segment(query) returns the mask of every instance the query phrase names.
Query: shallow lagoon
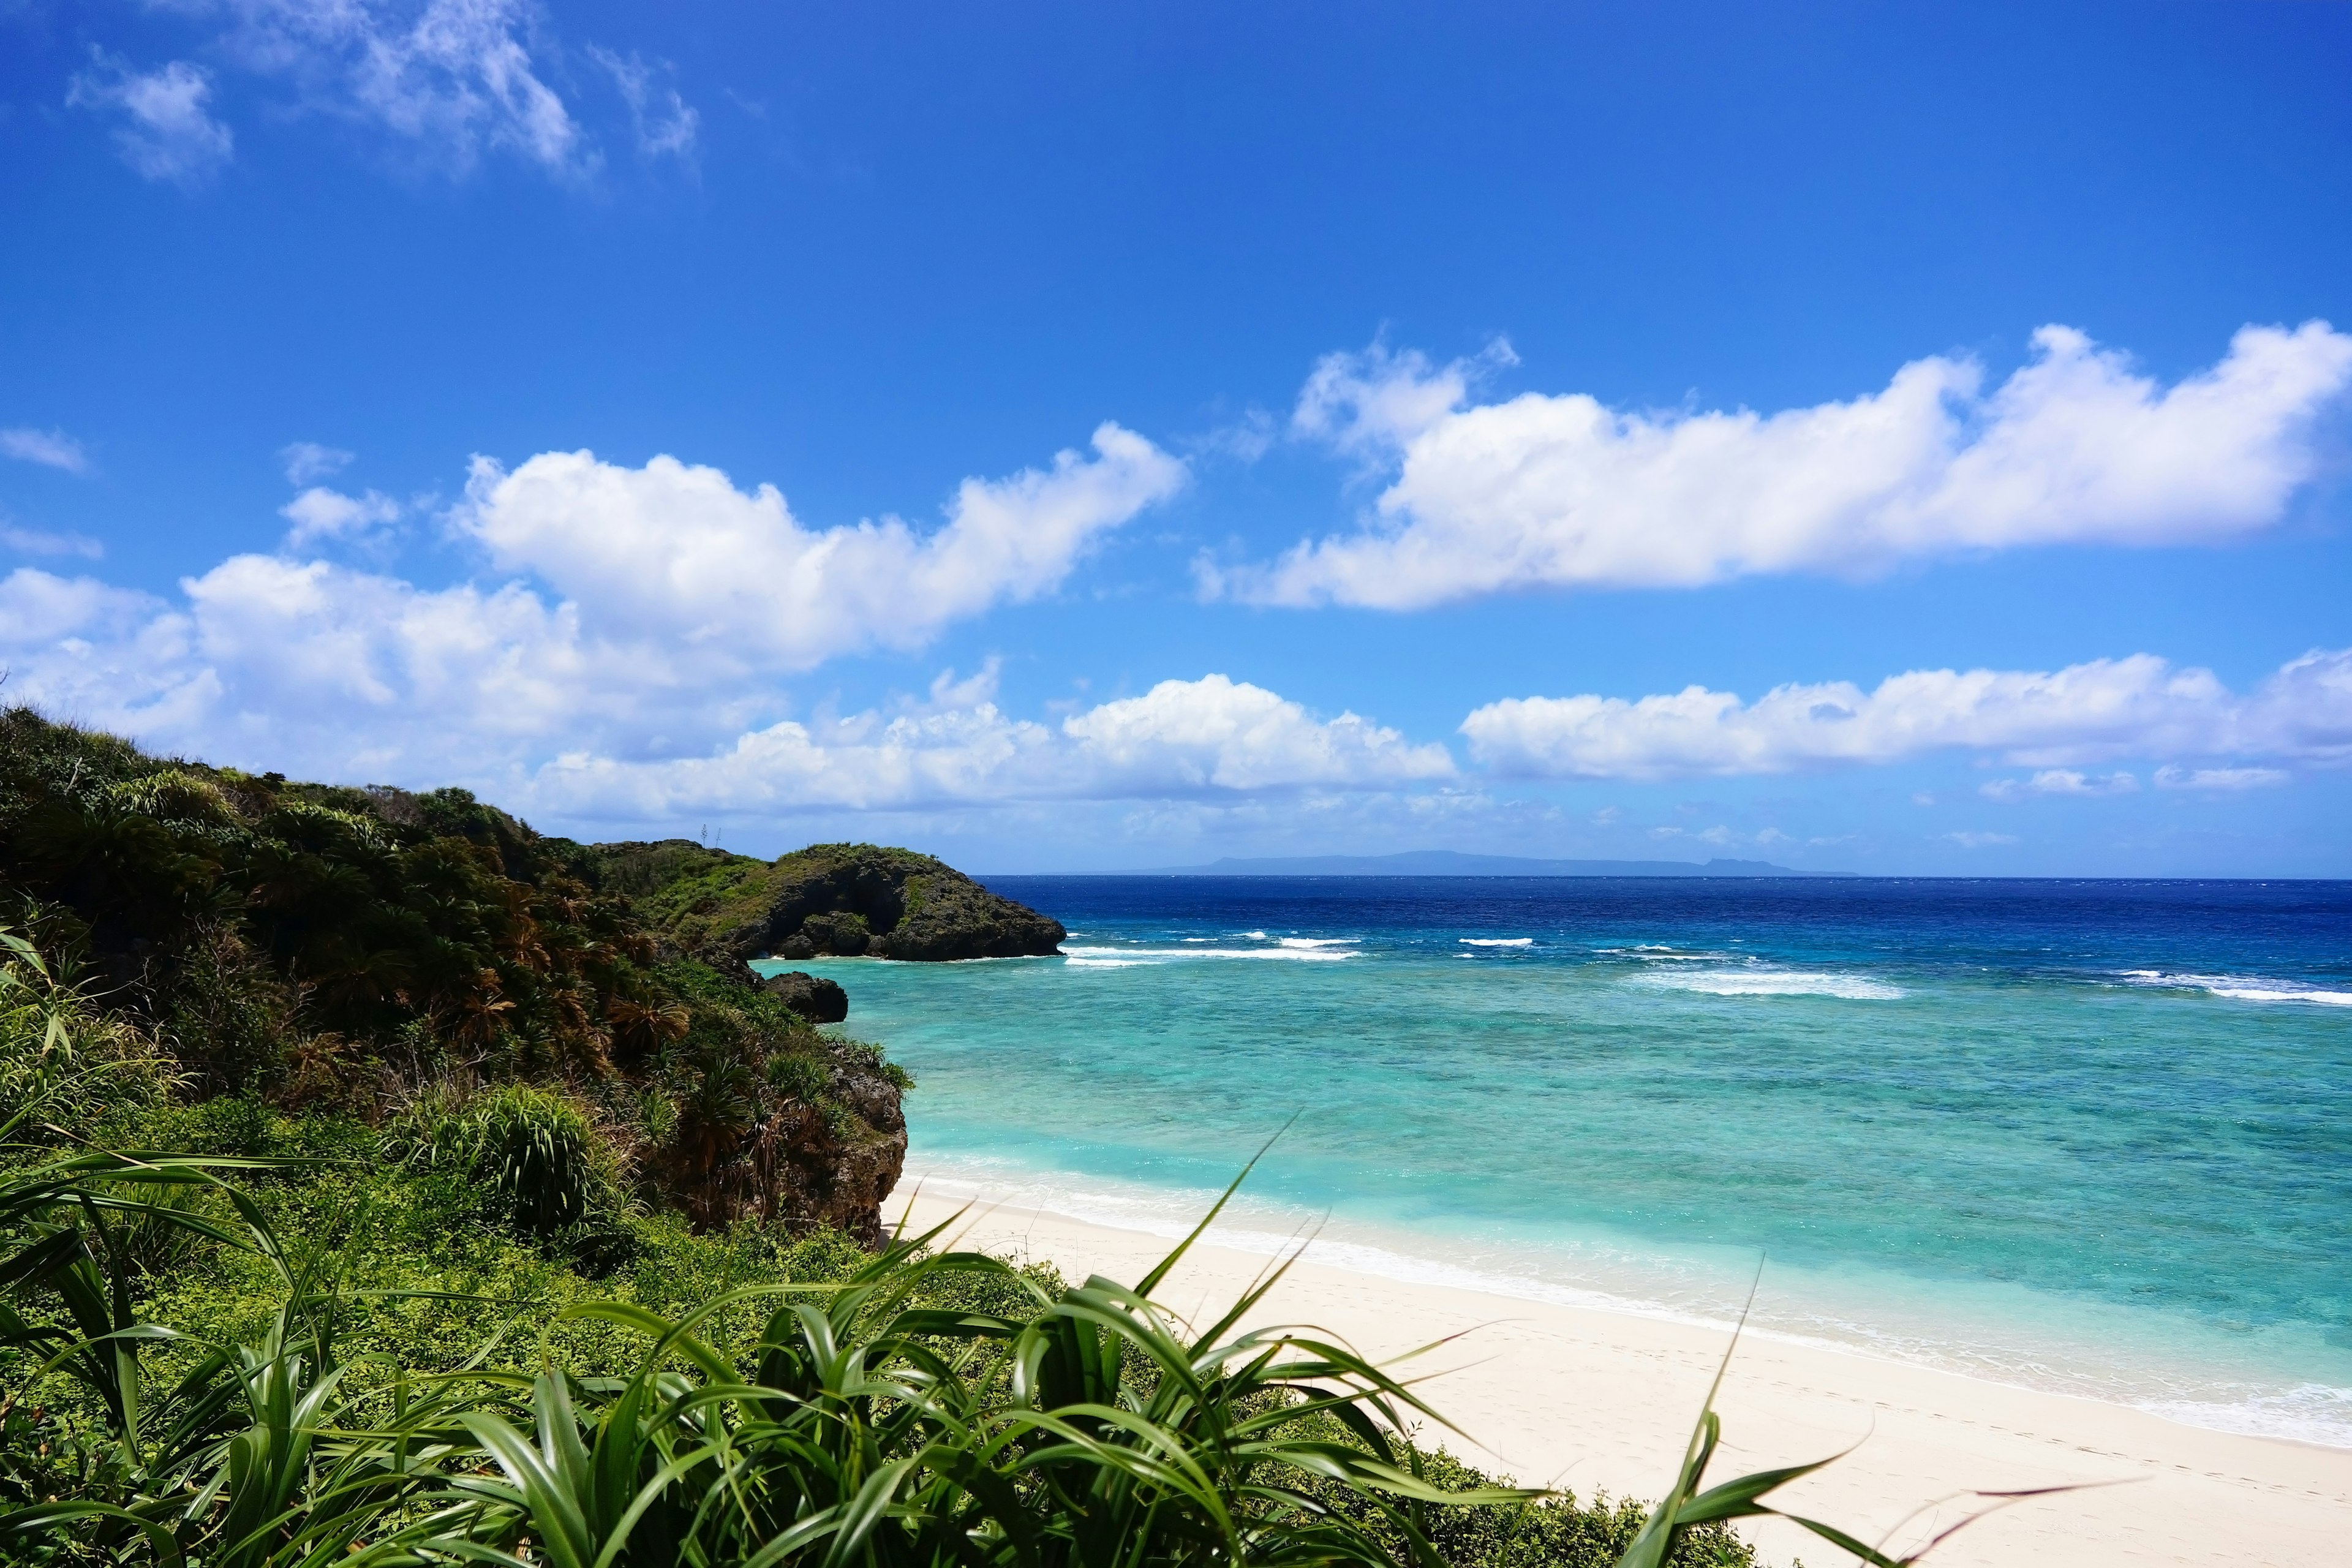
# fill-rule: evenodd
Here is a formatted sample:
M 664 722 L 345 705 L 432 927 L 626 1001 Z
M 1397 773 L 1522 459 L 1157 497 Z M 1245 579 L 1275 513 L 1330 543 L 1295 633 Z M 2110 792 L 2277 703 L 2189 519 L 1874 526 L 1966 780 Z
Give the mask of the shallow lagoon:
M 1237 1223 L 1265 1247 L 1310 1228 L 1332 1259 L 1373 1270 L 1716 1320 L 1736 1315 L 1762 1261 L 1755 1321 L 1767 1331 L 1856 1344 L 1993 1377 L 2141 1403 L 2200 1423 L 2352 1445 L 2352 884 L 1659 879 L 1004 878 L 990 884 L 1066 921 L 1065 958 L 934 966 L 819 961 L 851 990 L 853 1031 L 884 1042 L 920 1081 L 909 1105 L 914 1171 L 1086 1217 L 1176 1231 L 1296 1112 L 1246 1189 Z

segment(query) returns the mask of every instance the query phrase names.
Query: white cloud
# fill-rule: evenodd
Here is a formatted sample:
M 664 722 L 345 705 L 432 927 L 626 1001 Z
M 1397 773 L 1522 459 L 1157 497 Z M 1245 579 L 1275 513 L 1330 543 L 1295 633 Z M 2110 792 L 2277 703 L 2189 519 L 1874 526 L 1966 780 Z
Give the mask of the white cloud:
M 654 68 L 634 53 L 625 56 L 600 47 L 591 47 L 590 55 L 611 74 L 629 110 L 640 156 L 649 159 L 667 155 L 690 160 L 696 148 L 699 121 L 698 112 L 685 101 L 672 81 L 656 86 Z M 665 74 L 675 74 L 666 61 L 661 68 Z
M 1381 791 L 1453 777 L 1449 753 L 1347 712 L 1327 720 L 1263 688 L 1217 673 L 1097 704 L 1052 724 L 1010 717 L 996 704 L 994 665 L 964 680 L 943 671 L 926 700 L 854 715 L 767 721 L 732 668 L 703 649 L 606 639 L 577 603 L 551 605 L 523 585 L 424 591 L 400 580 L 323 563 L 248 554 L 184 583 L 180 605 L 25 567 L 0 581 L 0 650 L 18 677 L 10 689 L 47 708 L 173 747 L 335 778 L 477 783 L 514 808 L 577 820 L 664 820 L 683 812 L 778 814 L 833 808 L 879 810 L 1076 800 L 1227 799 L 1271 793 Z
M 1382 785 L 1449 777 L 1455 772 L 1450 755 L 1440 744 L 1412 745 L 1396 731 L 1373 725 L 1349 711 L 1324 723 L 1311 720 L 1301 706 L 1255 686 L 1212 674 L 1197 681 L 1163 680 L 1142 696 L 1114 700 L 1065 721 L 1062 727 L 1107 778 L 1129 780 L 1129 787 L 1148 793 L 1186 793 L 1203 789 L 1248 790 L 1304 785 Z
M 2030 363 L 1989 393 L 1973 359 L 1934 356 L 1906 364 L 1878 394 L 1784 412 L 1621 412 L 1586 395 L 1528 395 L 1483 405 L 1469 401 L 1479 363 L 1434 367 L 1420 355 L 1384 351 L 1326 358 L 1305 384 L 1294 430 L 1394 464 L 1394 478 L 1359 531 L 1303 542 L 1271 564 L 1202 573 L 1205 591 L 1274 605 L 1345 604 L 1404 610 L 1509 588 L 1695 586 L 1756 574 L 1862 574 L 1956 552 L 2070 542 L 2150 545 L 2220 540 L 2271 525 L 2317 468 L 2316 419 L 2352 385 L 2352 338 L 2315 321 L 2298 329 L 2246 326 L 2219 365 L 2164 387 L 2070 327 L 2042 328 Z
M 2232 693 L 2207 669 L 2178 668 L 2149 654 L 2091 661 L 2051 672 L 1921 670 L 1889 677 L 1868 693 L 1848 681 L 1778 687 L 1753 703 L 1698 686 L 1631 701 L 1594 695 L 1507 700 L 1480 707 L 1461 726 L 1475 758 L 1502 773 L 1528 776 L 1625 778 L 1772 773 L 1831 764 L 1884 763 L 1954 748 L 1996 753 L 2012 764 L 2053 769 L 2126 758 L 2268 757 L 2326 763 L 2352 761 L 2352 649 L 2314 652 L 2287 664 L 2246 695 Z
M 294 525 L 286 535 L 285 549 L 296 552 L 325 541 L 355 539 L 397 521 L 403 511 L 398 502 L 373 489 L 356 498 L 320 486 L 306 489 L 279 510 Z
M 138 592 L 116 589 L 89 578 L 66 579 L 31 568 L 20 567 L 0 582 L 0 646 L 19 650 L 41 648 L 42 645 L 96 637 L 113 641 L 122 639 L 162 607 L 159 601 Z
M 2139 786 L 2135 773 L 2121 770 L 2102 777 L 2095 777 L 2075 769 L 2048 769 L 2036 773 L 2028 780 L 2003 779 L 1990 782 L 1979 787 L 1980 795 L 2005 803 L 2016 803 L 2032 795 L 2087 797 L 2108 796 L 2136 793 Z
M 205 107 L 213 90 L 208 72 L 186 61 L 172 61 L 152 72 L 137 73 L 126 62 L 94 49 L 92 68 L 72 79 L 67 101 L 74 106 L 121 112 L 126 120 L 113 133 L 118 153 L 131 168 L 147 179 L 168 181 L 190 189 L 204 183 L 234 158 L 234 137 L 230 128 L 213 118 Z
M 310 485 L 339 471 L 355 459 L 352 452 L 307 441 L 298 441 L 282 447 L 278 454 L 288 483 L 299 487 Z
M 100 542 L 77 533 L 57 533 L 22 529 L 0 522 L 0 543 L 21 553 L 39 555 L 78 555 L 91 559 L 101 558 L 104 552 Z
M 2231 793 L 2282 784 L 2289 781 L 2292 775 L 2284 770 L 2259 767 L 2185 768 L 2168 764 L 2157 770 L 2154 779 L 2158 789 L 2178 790 L 2181 789 Z
M 1218 797 L 1280 790 L 1378 789 L 1450 776 L 1454 769 L 1442 746 L 1410 746 L 1397 734 L 1347 713 L 1325 721 L 1268 690 L 1213 674 L 1193 681 L 1164 680 L 1143 697 L 1109 701 L 1053 726 L 1008 717 L 993 702 L 890 715 L 869 712 L 834 721 L 785 721 L 746 734 L 710 757 L 633 763 L 586 754 L 562 755 L 528 779 L 524 799 L 563 816 L 606 820 L 660 820 L 691 811 L 782 813 L 834 807 L 887 810 L 1031 801 Z
M 391 132 L 429 163 L 463 174 L 488 151 L 508 153 L 562 176 L 583 174 L 595 165 L 595 151 L 562 97 L 543 80 L 528 45 L 532 11 L 523 0 L 196 0 L 187 8 L 223 18 L 229 25 L 220 47 L 247 69 L 290 81 L 307 109 Z
M 601 462 L 590 452 L 541 454 L 509 473 L 478 458 L 455 521 L 502 569 L 529 571 L 559 590 L 607 635 L 719 647 L 771 668 L 803 670 L 835 656 L 879 647 L 914 649 L 951 624 L 1003 603 L 1032 599 L 1058 586 L 1094 540 L 1181 488 L 1184 466 L 1142 437 L 1107 422 L 1094 433 L 1092 459 L 1064 450 L 1049 468 L 998 480 L 965 479 L 950 503 L 946 526 L 924 536 L 896 517 L 820 531 L 803 529 L 772 485 L 745 494 L 719 470 L 658 456 L 638 469 Z
M 78 474 L 85 473 L 89 466 L 87 453 L 79 441 L 58 429 L 43 430 L 21 426 L 0 429 L 0 455 Z
M 1184 468 L 1140 437 L 1106 425 L 1089 458 L 1064 452 L 1048 468 L 960 486 L 942 527 L 922 534 L 896 520 L 824 531 L 803 530 L 773 489 L 740 492 L 720 473 L 662 458 L 633 470 L 572 453 L 531 459 L 509 476 L 484 464 L 452 521 L 461 537 L 483 544 L 514 580 L 436 588 L 296 555 L 297 546 L 382 525 L 400 510 L 389 498 L 311 488 L 290 503 L 288 554 L 237 556 L 184 582 L 174 603 L 26 567 L 0 582 L 0 657 L 13 671 L 9 694 L 172 748 L 338 778 L 491 781 L 525 805 L 529 773 L 559 754 L 577 785 L 583 760 L 635 782 L 635 763 L 687 758 L 686 778 L 726 773 L 715 762 L 739 742 L 784 761 L 813 746 L 824 754 L 803 771 L 834 798 L 954 795 L 961 776 L 1055 794 L 1080 742 L 1056 729 L 1039 779 L 1003 770 L 1029 733 L 993 709 L 994 669 L 936 684 L 929 705 L 887 716 L 775 728 L 785 709 L 776 677 L 859 648 L 918 647 L 952 621 L 1053 589 L 1094 540 L 1181 484 Z M 1197 767 L 1202 789 L 1428 773 L 1428 756 L 1348 714 L 1325 726 L 1254 687 L 1241 686 L 1131 729 L 1129 771 L 1148 779 Z M 887 746 L 871 736 L 892 722 L 915 728 Z M 1198 722 L 1189 740 L 1172 728 L 1184 711 Z
M 1965 849 L 1975 849 L 2015 845 L 2021 841 L 2016 836 L 1998 833 L 1966 831 L 1957 831 L 1941 835 L 1942 838 Z

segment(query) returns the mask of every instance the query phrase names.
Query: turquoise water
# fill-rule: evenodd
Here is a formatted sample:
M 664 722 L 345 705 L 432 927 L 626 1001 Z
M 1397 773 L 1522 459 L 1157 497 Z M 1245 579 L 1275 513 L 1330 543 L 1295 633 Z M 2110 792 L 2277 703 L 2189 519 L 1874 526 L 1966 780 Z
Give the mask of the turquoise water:
M 2008 1381 L 2137 1404 L 2199 1424 L 2352 1446 L 2352 887 L 2335 885 L 1081 878 L 993 881 L 1073 928 L 1062 958 L 940 965 L 820 961 L 851 993 L 851 1026 L 912 1069 L 910 1172 L 935 1184 L 1175 1235 L 1291 1116 L 1234 1215 L 1240 1241 L 1269 1247 L 1310 1229 L 1329 1259 L 1372 1271 L 1718 1321 L 1736 1316 L 1761 1262 L 1755 1324 Z

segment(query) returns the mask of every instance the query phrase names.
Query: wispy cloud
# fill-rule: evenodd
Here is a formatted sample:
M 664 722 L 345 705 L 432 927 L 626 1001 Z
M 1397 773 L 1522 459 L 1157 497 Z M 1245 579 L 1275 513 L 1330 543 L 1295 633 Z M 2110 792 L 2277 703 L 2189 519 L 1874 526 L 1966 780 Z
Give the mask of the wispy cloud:
M 2136 793 L 2139 787 L 2137 776 L 2128 771 L 2117 771 L 2102 777 L 2070 769 L 2046 769 L 2033 774 L 2029 780 L 2004 779 L 1989 782 L 1979 787 L 1979 794 L 1987 798 L 2005 803 L 2015 803 L 2032 796 L 2103 797 Z
M 307 441 L 297 441 L 281 448 L 278 455 L 288 482 L 298 487 L 309 486 L 339 471 L 355 459 L 352 452 Z
M 172 61 L 152 71 L 139 72 L 123 60 L 93 48 L 91 68 L 73 78 L 68 95 L 68 104 L 121 115 L 113 136 L 119 155 L 142 176 L 193 189 L 206 183 L 234 158 L 234 134 L 228 126 L 213 117 L 207 108 L 213 90 L 212 76 L 203 68 L 185 61 Z
M 2289 782 L 2293 774 L 2284 770 L 2262 767 L 2184 768 L 2177 765 L 2168 765 L 2157 769 L 2154 781 L 2159 789 L 2232 793 L 2279 785 Z
M 1493 404 L 1472 402 L 1473 388 L 1508 352 L 1444 366 L 1383 348 L 1325 359 L 1302 391 L 1293 429 L 1394 471 L 1360 530 L 1303 542 L 1274 563 L 1202 571 L 1206 591 L 1258 603 L 1415 608 L 1512 588 L 1696 586 L 1759 574 L 1868 574 L 1910 559 L 2063 542 L 2151 545 L 2220 540 L 2272 525 L 2319 466 L 2318 418 L 2352 386 L 2352 338 L 2315 320 L 2299 328 L 2246 326 L 2219 364 L 2165 387 L 2074 329 L 2050 325 L 2034 333 L 2032 361 L 1988 393 L 1975 360 L 1935 355 L 1904 366 L 1880 393 L 1767 416 L 1745 410 L 1661 414 L 1612 409 L 1591 395 L 1528 394 Z
M 190 9 L 221 24 L 210 47 L 241 69 L 289 85 L 301 110 L 382 133 L 423 166 L 462 176 L 489 153 L 509 154 L 565 179 L 583 177 L 598 166 L 596 149 L 574 112 L 545 76 L 534 52 L 533 10 L 524 0 L 196 0 Z
M 696 150 L 700 119 L 698 111 L 686 102 L 674 83 L 674 69 L 666 61 L 657 66 L 648 64 L 634 52 L 625 55 L 593 45 L 589 55 L 611 75 L 629 111 L 640 156 L 648 159 L 668 156 L 690 162 Z
M 328 541 L 352 541 L 370 535 L 395 522 L 403 515 L 399 502 L 373 489 L 356 498 L 321 486 L 304 490 L 279 510 L 293 525 L 286 537 L 285 549 L 298 552 Z
M 0 429 L 0 455 L 78 474 L 88 472 L 89 466 L 89 457 L 81 444 L 60 429 L 43 430 L 21 426 Z
M 103 548 L 100 542 L 77 533 L 58 533 L 23 529 L 0 522 L 0 543 L 20 553 L 45 556 L 74 555 L 94 560 L 103 557 Z
M 1827 765 L 1889 763 L 1947 750 L 1986 752 L 2018 765 L 2048 769 L 2025 784 L 1995 785 L 1990 793 L 2113 793 L 2137 785 L 2127 773 L 2095 782 L 2072 767 L 2107 760 L 2259 757 L 2330 763 L 2352 761 L 2352 649 L 2314 652 L 2291 661 L 2246 695 L 2232 692 L 2208 670 L 2176 668 L 2151 654 L 2091 661 L 2052 672 L 1920 670 L 1889 677 L 1868 693 L 1851 682 L 1783 685 L 1752 702 L 1700 686 L 1631 700 L 1595 695 L 1506 700 L 1478 708 L 1460 726 L 1477 759 L 1507 775 L 1627 779 L 1776 773 Z
M 1941 836 L 1942 839 L 1969 850 L 2017 845 L 2020 841 L 2017 836 L 1992 832 L 1954 831 Z

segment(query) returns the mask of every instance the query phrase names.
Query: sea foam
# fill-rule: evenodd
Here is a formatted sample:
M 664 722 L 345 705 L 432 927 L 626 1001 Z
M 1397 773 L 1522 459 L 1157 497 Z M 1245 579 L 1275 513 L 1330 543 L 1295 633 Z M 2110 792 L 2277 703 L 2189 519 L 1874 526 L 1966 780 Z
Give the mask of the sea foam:
M 1723 996 L 1788 996 L 1816 995 L 1855 1000 L 1895 1000 L 1907 994 L 1901 987 L 1857 974 L 1836 973 L 1811 973 L 1759 967 L 1740 969 L 1650 971 L 1633 977 L 1632 984 Z
M 2136 970 L 2123 972 L 2122 977 L 2133 984 L 2151 988 L 2198 991 L 2218 998 L 2262 1003 L 2297 1003 L 2324 1005 L 2352 1006 L 2352 991 L 2329 989 L 2300 982 L 2243 976 L 2221 976 Z
M 1123 947 L 1065 946 L 1066 965 L 1079 968 L 1118 968 L 1189 960 L 1274 960 L 1307 962 L 1344 960 L 1360 956 L 1356 950 L 1320 946 L 1285 946 L 1241 949 L 1191 945 L 1177 947 Z

